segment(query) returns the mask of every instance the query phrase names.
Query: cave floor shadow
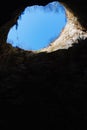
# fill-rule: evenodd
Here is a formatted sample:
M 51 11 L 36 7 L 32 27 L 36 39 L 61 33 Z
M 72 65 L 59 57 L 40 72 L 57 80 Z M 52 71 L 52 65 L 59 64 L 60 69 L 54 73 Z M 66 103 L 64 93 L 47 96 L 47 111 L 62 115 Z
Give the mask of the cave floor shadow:
M 18 48 L 14 49 L 13 49 L 8 45 L 4 51 L 1 46 L 0 51 L 0 106 L 1 114 L 0 123 L 3 128 L 5 127 L 8 128 L 12 127 L 13 129 L 17 127 L 17 126 L 23 128 L 26 124 L 26 128 L 30 126 L 31 122 L 42 129 L 49 128 L 47 129 L 55 128 L 53 129 L 58 129 L 59 127 L 73 130 L 74 129 L 82 129 L 84 124 L 84 128 L 87 128 L 86 124 L 87 116 L 87 100 L 86 102 L 87 93 L 86 95 L 87 89 L 87 39 L 85 40 L 79 41 L 79 44 L 75 44 L 71 47 L 68 49 L 59 50 L 54 52 L 48 53 L 44 52 L 35 54 L 31 51 L 24 51 Z M 40 113 L 40 117 L 39 119 L 39 115 Z M 35 122 L 38 121 L 38 123 Z

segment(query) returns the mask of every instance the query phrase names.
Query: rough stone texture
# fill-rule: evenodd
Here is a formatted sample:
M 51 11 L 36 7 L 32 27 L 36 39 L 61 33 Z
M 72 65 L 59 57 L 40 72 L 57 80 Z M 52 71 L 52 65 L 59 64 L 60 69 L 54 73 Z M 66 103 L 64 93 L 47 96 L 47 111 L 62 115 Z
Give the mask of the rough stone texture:
M 67 0 L 61 0 L 71 15 L 67 16 L 69 20 L 70 16 L 71 19 L 76 18 L 76 22 L 78 26 L 73 26 L 69 24 L 71 28 L 64 29 L 62 32 L 58 42 L 53 43 L 55 49 L 48 51 L 39 52 L 25 51 L 19 48 L 13 48 L 10 44 L 6 44 L 5 40 L 10 27 L 15 23 L 19 13 L 28 5 L 40 4 L 44 5 L 50 2 L 52 0 L 47 0 L 43 2 L 40 0 L 33 0 L 30 3 L 29 0 L 16 0 L 11 1 L 7 0 L 8 1 L 2 0 L 0 6 L 0 13 L 0 55 L 0 129 L 6 128 L 17 129 L 42 129 L 40 130 L 48 129 L 48 130 L 52 129 L 56 130 L 60 129 L 75 130 L 83 130 L 87 129 L 87 70 L 87 41 L 86 37 L 87 33 L 86 34 L 87 28 L 87 19 L 86 15 L 87 9 L 87 3 L 83 0 L 75 0 L 71 1 Z M 59 49 L 57 44 L 60 40 L 62 46 L 66 44 L 69 40 L 73 45 L 67 49 Z M 4 7 L 5 3 L 8 6 Z M 65 36 L 64 30 L 67 34 Z M 75 23 L 75 19 L 72 21 Z M 70 33 L 68 31 L 71 29 Z M 78 44 L 76 43 L 78 39 Z M 74 40 L 72 42 L 70 40 Z M 64 39 L 60 38 L 63 37 Z M 71 39 L 70 38 L 71 35 Z

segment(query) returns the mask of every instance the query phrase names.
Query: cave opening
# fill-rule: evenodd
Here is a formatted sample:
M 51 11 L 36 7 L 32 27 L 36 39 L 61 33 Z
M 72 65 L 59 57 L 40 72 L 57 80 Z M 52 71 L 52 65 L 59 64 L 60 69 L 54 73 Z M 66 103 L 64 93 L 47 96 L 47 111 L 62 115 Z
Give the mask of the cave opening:
M 50 43 L 57 39 L 60 34 L 62 30 L 65 26 L 67 22 L 67 19 L 65 9 L 59 2 L 55 1 L 50 3 L 45 6 L 40 6 L 36 5 L 32 6 L 27 6 L 24 11 L 19 17 L 17 21 L 17 24 L 12 27 L 9 32 L 7 38 L 7 43 L 9 43 L 14 47 L 18 47 L 25 50 L 40 50 L 40 49 L 48 47 Z

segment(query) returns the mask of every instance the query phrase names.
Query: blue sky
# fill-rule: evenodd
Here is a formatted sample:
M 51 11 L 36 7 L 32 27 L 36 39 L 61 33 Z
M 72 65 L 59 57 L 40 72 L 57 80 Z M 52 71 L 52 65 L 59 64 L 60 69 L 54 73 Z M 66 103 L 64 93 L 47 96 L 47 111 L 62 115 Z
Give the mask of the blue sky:
M 7 42 L 12 44 L 15 48 L 17 46 L 25 50 L 38 50 L 43 48 L 49 45 L 49 43 L 56 39 L 65 25 L 66 23 L 66 16 L 65 11 L 63 6 L 62 6 L 57 2 L 52 2 L 45 6 L 33 6 L 29 7 L 29 6 L 25 9 L 23 13 L 19 18 L 17 22 L 18 22 L 18 26 L 16 30 L 16 25 L 13 26 L 10 30 L 8 34 Z

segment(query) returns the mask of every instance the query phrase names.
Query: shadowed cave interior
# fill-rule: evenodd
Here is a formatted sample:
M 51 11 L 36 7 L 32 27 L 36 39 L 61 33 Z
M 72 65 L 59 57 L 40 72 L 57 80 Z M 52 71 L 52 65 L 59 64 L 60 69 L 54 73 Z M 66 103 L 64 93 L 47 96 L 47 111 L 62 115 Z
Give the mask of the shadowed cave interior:
M 87 93 L 86 95 L 87 89 L 87 30 L 87 16 L 86 18 L 87 6 L 85 0 L 75 0 L 71 1 L 65 0 L 59 0 L 64 6 L 66 10 L 67 19 L 67 23 L 64 29 L 61 33 L 59 38 L 54 41 L 50 46 L 38 52 L 30 51 L 25 51 L 22 49 L 13 47 L 9 44 L 6 43 L 7 35 L 11 27 L 15 24 L 20 13 L 24 10 L 27 5 L 46 5 L 53 0 L 44 1 L 38 0 L 32 0 L 31 2 L 27 0 L 23 0 L 19 1 L 19 0 L 12 1 L 6 0 L 8 1 L 2 0 L 0 6 L 3 7 L 0 11 L 1 12 L 3 11 L 3 16 L 0 12 L 0 73 L 0 128 L 9 128 L 13 129 L 20 128 L 18 129 L 25 128 L 23 129 L 30 128 L 32 129 L 39 128 L 42 130 L 47 129 L 55 129 L 53 130 L 62 129 L 72 130 L 83 129 L 87 129 L 86 121 L 87 119 Z M 4 2 L 7 5 L 5 9 L 6 11 L 4 14 Z

